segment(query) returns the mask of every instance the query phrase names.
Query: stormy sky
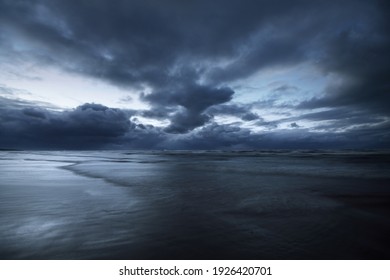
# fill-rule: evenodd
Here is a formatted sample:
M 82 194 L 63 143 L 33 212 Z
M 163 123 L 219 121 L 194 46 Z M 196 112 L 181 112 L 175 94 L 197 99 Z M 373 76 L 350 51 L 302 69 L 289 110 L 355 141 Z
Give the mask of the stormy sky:
M 385 0 L 347 1 L 233 0 L 127 0 L 110 1 L 106 0 L 0 0 L 0 148 L 33 149 L 243 149 L 390 148 L 390 30 L 389 3 Z

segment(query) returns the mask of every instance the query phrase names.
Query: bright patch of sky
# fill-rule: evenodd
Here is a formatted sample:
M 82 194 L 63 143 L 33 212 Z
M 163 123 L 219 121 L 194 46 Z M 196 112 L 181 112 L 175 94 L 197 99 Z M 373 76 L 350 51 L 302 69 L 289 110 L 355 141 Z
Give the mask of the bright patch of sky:
M 98 103 L 106 106 L 115 108 L 143 110 L 150 109 L 148 105 L 140 100 L 138 92 L 130 89 L 120 88 L 99 80 L 65 72 L 53 67 L 48 66 L 44 67 L 26 63 L 23 65 L 3 67 L 0 71 L 0 85 L 18 90 L 14 92 L 14 97 L 32 101 L 48 102 L 61 108 L 67 109 L 74 108 L 85 103 Z
M 264 69 L 258 72 L 245 80 L 241 80 L 233 86 L 236 92 L 234 97 L 234 101 L 245 103 L 250 103 L 258 101 L 264 101 L 273 99 L 277 99 L 277 104 L 287 103 L 294 104 L 311 98 L 315 96 L 318 97 L 329 82 L 329 76 L 326 76 L 317 69 L 314 64 L 304 63 L 288 67 L 276 67 Z
M 135 123 L 136 124 L 151 125 L 157 127 L 165 127 L 169 125 L 171 121 L 167 120 L 161 120 L 149 118 L 144 117 L 140 116 L 137 115 L 137 116 L 131 118 L 131 121 Z

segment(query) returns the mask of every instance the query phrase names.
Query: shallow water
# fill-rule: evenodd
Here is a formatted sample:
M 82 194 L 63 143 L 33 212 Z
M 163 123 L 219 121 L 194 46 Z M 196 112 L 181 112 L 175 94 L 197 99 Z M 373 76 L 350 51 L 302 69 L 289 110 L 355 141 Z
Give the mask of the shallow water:
M 190 152 L 186 151 L 166 152 L 155 151 L 143 152 L 104 151 L 72 152 L 53 151 L 47 152 L 0 152 L 0 258 L 5 259 L 375 259 L 390 258 L 388 250 L 390 243 L 390 154 L 385 151 L 306 151 Z

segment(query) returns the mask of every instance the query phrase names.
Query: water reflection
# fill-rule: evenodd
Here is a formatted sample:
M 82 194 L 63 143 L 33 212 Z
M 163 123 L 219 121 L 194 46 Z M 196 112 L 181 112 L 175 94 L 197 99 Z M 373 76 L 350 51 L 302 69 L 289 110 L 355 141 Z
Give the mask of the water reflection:
M 389 254 L 385 249 L 389 242 L 387 237 L 390 232 L 389 211 L 389 179 L 381 169 L 388 169 L 390 161 L 385 157 L 371 161 L 352 160 L 352 155 L 346 160 L 345 155 L 320 156 L 250 155 L 245 156 L 220 153 L 207 154 L 166 153 L 76 152 L 4 153 L 0 161 L 0 168 L 3 174 L 0 184 L 0 257 L 4 259 L 20 258 L 25 259 L 160 259 L 213 259 L 291 259 L 388 258 Z M 362 169 L 369 170 L 362 177 Z

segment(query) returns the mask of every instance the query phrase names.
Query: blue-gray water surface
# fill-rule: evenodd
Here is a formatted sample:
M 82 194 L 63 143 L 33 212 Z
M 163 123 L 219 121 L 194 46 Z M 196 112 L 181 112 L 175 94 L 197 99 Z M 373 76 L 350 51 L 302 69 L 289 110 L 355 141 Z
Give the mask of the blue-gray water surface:
M 100 151 L 2 151 L 0 157 L 0 259 L 390 259 L 390 153 L 386 151 L 259 151 L 235 152 L 211 151 L 152 151 L 146 152 Z

